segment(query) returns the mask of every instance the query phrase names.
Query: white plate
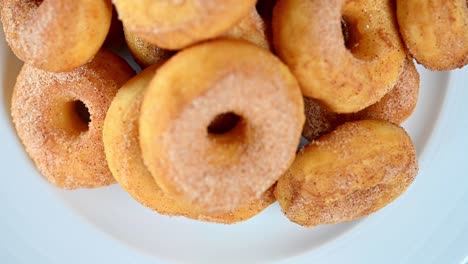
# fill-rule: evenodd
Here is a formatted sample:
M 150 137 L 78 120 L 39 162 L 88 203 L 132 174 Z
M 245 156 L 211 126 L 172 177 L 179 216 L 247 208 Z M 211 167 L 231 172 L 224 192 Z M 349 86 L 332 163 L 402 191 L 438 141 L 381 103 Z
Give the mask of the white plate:
M 34 168 L 19 142 L 10 121 L 9 110 L 12 88 L 21 63 L 11 54 L 0 33 L 0 83 L 2 88 L 0 114 L 2 180 L 0 186 L 0 205 L 2 209 L 0 224 L 0 258 L 17 263 L 31 263 L 32 258 L 37 263 L 61 263 L 65 261 L 76 263 L 92 258 L 92 263 L 100 261 L 119 263 L 134 261 L 170 260 L 184 262 L 229 262 L 236 263 L 291 259 L 299 261 L 312 260 L 334 263 L 346 261 L 358 256 L 362 260 L 372 261 L 372 256 L 385 257 L 386 248 L 395 248 L 414 251 L 409 255 L 391 253 L 395 260 L 411 260 L 423 246 L 401 247 L 415 235 L 411 232 L 419 229 L 408 229 L 409 223 L 427 227 L 425 233 L 417 233 L 419 237 L 440 228 L 434 220 L 441 214 L 438 207 L 427 202 L 438 204 L 445 198 L 457 195 L 457 199 L 468 192 L 467 158 L 459 167 L 461 171 L 452 170 L 461 182 L 451 182 L 456 176 L 431 174 L 430 165 L 439 161 L 433 159 L 441 140 L 441 108 L 447 115 L 448 99 L 461 100 L 455 96 L 455 81 L 458 89 L 467 83 L 467 69 L 453 74 L 441 72 L 429 72 L 421 68 L 421 92 L 418 105 L 414 114 L 404 125 L 412 136 L 418 150 L 421 167 L 419 178 L 406 194 L 388 207 L 366 219 L 349 223 L 306 229 L 290 222 L 281 214 L 279 206 L 275 204 L 256 217 L 243 223 L 229 226 L 198 222 L 182 218 L 172 218 L 158 215 L 134 201 L 117 185 L 93 190 L 62 191 L 47 183 Z M 464 230 L 468 235 L 467 205 L 463 206 L 465 219 L 453 226 L 443 228 Z M 465 112 L 458 112 L 462 124 L 467 125 L 468 112 L 465 106 Z M 454 148 L 468 149 L 467 140 L 454 143 Z M 422 218 L 417 214 L 433 210 L 433 215 Z M 363 244 L 371 247 L 357 255 L 355 250 L 363 250 Z M 468 239 L 463 235 L 462 240 L 468 244 Z M 454 207 L 455 202 L 446 206 Z M 434 131 L 438 132 L 439 136 L 434 136 Z M 449 158 L 452 153 L 445 153 Z

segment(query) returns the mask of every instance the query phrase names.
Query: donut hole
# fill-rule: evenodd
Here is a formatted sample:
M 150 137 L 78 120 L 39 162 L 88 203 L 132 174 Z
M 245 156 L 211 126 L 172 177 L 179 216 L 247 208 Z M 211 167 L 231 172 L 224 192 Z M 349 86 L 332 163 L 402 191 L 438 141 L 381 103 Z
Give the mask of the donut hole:
M 79 119 L 76 121 L 80 123 L 80 127 L 86 127 L 85 131 L 89 129 L 89 124 L 91 121 L 91 117 L 88 109 L 85 104 L 81 101 L 77 100 L 78 101 L 74 101 L 73 104 L 74 111 Z
M 351 50 L 352 45 L 350 40 L 348 24 L 343 16 L 341 19 L 341 28 L 344 41 L 344 43 L 345 47 L 349 50 Z
M 82 101 L 78 100 L 68 101 L 63 103 L 58 107 L 55 115 L 56 125 L 60 128 L 64 130 L 71 135 L 78 135 L 85 132 L 89 131 L 89 125 L 91 121 L 91 116 L 87 107 Z
M 356 23 L 350 18 L 343 16 L 341 19 L 341 28 L 345 46 L 355 57 L 359 58 L 360 52 L 358 52 L 358 50 L 360 43 L 361 34 L 358 29 Z
M 215 117 L 208 126 L 207 129 L 208 134 L 213 136 L 227 134 L 233 131 L 239 124 L 242 120 L 242 117 L 238 115 L 233 112 L 229 112 L 221 114 L 220 114 Z
M 343 37 L 343 43 L 346 48 L 355 58 L 366 61 L 369 61 L 375 58 L 377 54 L 377 49 L 376 51 L 377 44 L 373 41 L 372 32 L 369 23 L 366 23 L 365 19 L 361 17 L 356 17 L 354 13 L 350 12 L 351 15 L 344 14 L 341 19 L 341 29 Z
M 234 160 L 240 157 L 242 150 L 246 147 L 247 135 L 247 122 L 243 117 L 233 112 L 227 112 L 218 115 L 211 121 L 207 128 L 207 132 L 210 145 L 207 158 L 211 163 L 222 164 L 232 164 Z

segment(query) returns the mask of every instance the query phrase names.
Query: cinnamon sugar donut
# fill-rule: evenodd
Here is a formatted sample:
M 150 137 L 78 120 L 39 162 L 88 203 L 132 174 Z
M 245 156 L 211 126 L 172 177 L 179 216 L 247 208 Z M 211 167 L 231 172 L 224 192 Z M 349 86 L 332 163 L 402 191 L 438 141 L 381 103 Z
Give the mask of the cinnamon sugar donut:
M 279 0 L 274 9 L 273 22 L 273 35 L 275 48 L 279 56 L 288 64 L 300 83 L 304 96 L 316 99 L 332 111 L 339 113 L 351 113 L 359 111 L 381 99 L 395 84 L 402 70 L 405 57 L 405 52 L 400 39 L 394 15 L 392 0 L 316 0 L 312 1 L 294 0 Z M 343 41 L 342 24 L 346 30 L 346 41 Z
M 61 188 L 68 189 L 101 187 L 115 182 L 106 163 L 102 138 L 102 127 L 107 110 L 119 87 L 127 81 L 133 75 L 133 71 L 123 60 L 109 52 L 101 51 L 90 62 L 70 72 L 64 73 L 52 73 L 35 68 L 28 64 L 24 65 L 19 75 L 13 92 L 11 113 L 17 133 L 25 147 L 26 151 L 34 162 L 38 170 L 52 183 Z
M 248 219 L 259 213 L 274 201 L 273 188 L 264 193 L 260 199 L 255 200 L 248 204 L 244 205 L 232 212 L 215 215 L 205 215 L 198 212 L 188 205 L 180 202 L 172 198 L 163 192 L 149 172 L 143 162 L 139 145 L 138 120 L 140 113 L 140 106 L 143 99 L 143 94 L 152 78 L 159 67 L 158 64 L 150 67 L 126 83 L 118 92 L 109 109 L 104 123 L 103 136 L 106 155 L 110 170 L 117 181 L 127 193 L 129 193 L 135 200 L 159 213 L 174 216 L 185 216 L 190 218 L 213 222 L 230 224 Z
M 411 115 L 415 108 L 418 100 L 419 90 L 419 74 L 411 58 L 408 58 L 405 63 L 403 72 L 400 76 L 398 81 L 394 88 L 378 102 L 354 114 L 339 114 L 332 112 L 314 100 L 309 98 L 304 98 L 305 111 L 306 121 L 303 130 L 303 136 L 309 140 L 313 140 L 331 131 L 340 125 L 347 121 L 361 120 L 366 119 L 382 119 L 397 124 L 401 124 Z
M 53 0 L 4 0 L 1 12 L 1 17 L 7 42 L 15 54 L 23 61 L 45 71 L 64 72 L 72 70 L 88 62 L 98 52 L 105 40 L 111 23 L 112 9 L 111 0 L 77 0 L 73 1 Z
M 228 31 L 224 36 L 248 41 L 266 49 L 271 48 L 268 39 L 267 41 L 265 23 L 260 17 L 255 9 L 252 9 L 250 13 L 245 17 L 235 26 Z M 140 38 L 129 30 L 124 29 L 126 42 L 131 53 L 137 63 L 143 68 L 145 68 L 151 65 L 168 59 L 174 52 L 163 49 Z
M 214 38 L 219 36 L 226 32 L 248 14 L 249 10 L 255 7 L 256 0 L 231 0 L 217 1 L 213 0 L 203 1 L 192 0 L 178 1 L 164 1 L 142 0 L 135 1 L 123 0 L 113 0 L 125 28 L 132 32 L 141 38 L 164 49 L 177 50 L 201 41 Z
M 382 208 L 400 196 L 415 179 L 418 169 L 415 148 L 410 138 L 402 128 L 386 121 L 378 120 L 364 120 L 345 123 L 332 132 L 312 142 L 301 150 L 291 167 L 280 179 L 275 190 L 275 195 L 284 213 L 290 220 L 303 226 L 310 227 L 322 224 L 330 224 L 353 220 L 370 214 Z
M 278 178 L 287 169 L 294 158 L 304 120 L 303 103 L 298 84 L 285 65 L 278 59 L 265 50 L 246 42 L 233 40 L 215 40 L 184 50 L 172 57 L 160 70 L 150 84 L 143 100 L 139 125 L 140 131 L 140 143 L 144 161 L 159 186 L 171 196 L 187 203 L 207 214 L 229 212 L 244 204 L 259 198 Z
M 461 68 L 468 63 L 468 2 L 464 0 L 397 0 L 397 16 L 401 34 L 407 47 L 416 60 L 427 68 L 433 70 L 449 70 L 457 68 Z

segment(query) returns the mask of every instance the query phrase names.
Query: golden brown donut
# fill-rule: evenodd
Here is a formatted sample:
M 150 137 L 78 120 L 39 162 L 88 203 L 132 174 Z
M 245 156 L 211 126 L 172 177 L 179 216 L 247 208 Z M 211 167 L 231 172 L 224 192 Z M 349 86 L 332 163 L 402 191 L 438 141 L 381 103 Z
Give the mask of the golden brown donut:
M 225 37 L 231 37 L 237 39 L 242 39 L 248 41 L 261 47 L 266 49 L 270 49 L 270 43 L 267 38 L 267 30 L 265 22 L 260 16 L 254 7 L 247 16 L 239 23 L 228 31 L 225 35 Z
M 171 198 L 163 192 L 149 172 L 143 162 L 139 144 L 138 121 L 140 114 L 140 108 L 144 92 L 161 64 L 157 64 L 148 68 L 125 84 L 118 92 L 109 109 L 104 123 L 103 136 L 105 151 L 109 167 L 114 177 L 124 190 L 140 203 L 162 214 L 174 216 L 185 216 L 190 218 L 213 222 L 229 224 L 249 219 L 259 213 L 274 201 L 273 188 L 264 193 L 261 198 L 239 208 L 235 211 L 223 214 L 209 216 L 201 214 L 188 205 Z
M 303 130 L 303 136 L 309 140 L 313 140 L 331 131 L 340 125 L 347 121 L 361 120 L 366 119 L 382 119 L 396 124 L 400 124 L 404 121 L 411 115 L 415 108 L 418 100 L 419 90 L 419 74 L 411 58 L 408 58 L 405 63 L 403 72 L 400 76 L 398 81 L 394 88 L 378 102 L 354 114 L 339 114 L 332 112 L 314 100 L 309 98 L 304 98 L 305 113 L 306 121 Z
M 6 39 L 12 50 L 21 60 L 45 71 L 60 72 L 70 71 L 88 62 L 100 49 L 108 33 L 111 21 L 111 0 L 77 0 L 73 1 L 53 0 L 36 1 L 32 0 L 4 0 L 1 11 L 1 15 Z
M 206 214 L 229 212 L 261 196 L 279 177 L 289 166 L 294 158 L 304 120 L 303 103 L 298 84 L 285 65 L 267 51 L 247 42 L 232 40 L 217 40 L 204 43 L 179 52 L 161 67 L 149 86 L 142 104 L 140 120 L 140 143 L 145 163 L 158 184 L 166 193 L 199 209 Z
M 297 0 L 279 0 L 274 9 L 273 22 L 273 31 L 274 45 L 277 53 L 287 64 L 300 83 L 304 96 L 316 99 L 332 111 L 339 113 L 351 113 L 359 111 L 381 99 L 395 84 L 402 70 L 405 57 L 405 52 L 400 39 L 393 11 L 392 0 L 313 0 L 309 1 Z M 344 42 L 341 21 L 345 21 L 347 39 Z
M 382 208 L 400 196 L 415 179 L 418 169 L 415 149 L 411 139 L 401 127 L 382 120 L 363 120 L 343 124 L 330 133 L 312 142 L 301 150 L 291 167 L 280 179 L 275 190 L 275 195 L 285 215 L 292 221 L 302 226 L 311 227 L 322 224 L 330 224 L 353 220 L 370 214 Z
M 433 70 L 449 70 L 457 68 L 461 68 L 468 63 L 468 2 L 464 0 L 397 0 L 397 16 L 401 34 L 407 47 L 416 60 L 427 68 Z
M 25 147 L 26 151 L 34 162 L 38 170 L 52 183 L 63 189 L 90 188 L 108 185 L 115 182 L 106 163 L 102 138 L 102 127 L 107 110 L 118 89 L 133 75 L 133 70 L 119 57 L 107 51 L 100 51 L 90 62 L 70 72 L 64 73 L 52 73 L 35 68 L 28 64 L 24 65 L 19 75 L 13 92 L 11 112 L 14 124 L 18 135 Z
M 137 63 L 143 68 L 145 68 L 153 64 L 166 60 L 175 53 L 174 52 L 163 49 L 140 38 L 128 30 L 124 28 L 126 42 L 131 53 Z M 225 35 L 226 37 L 230 37 L 238 39 L 243 39 L 264 48 L 269 49 L 270 45 L 266 37 L 266 33 L 265 24 L 254 8 L 242 21 L 229 30 Z
M 132 32 L 141 38 L 164 49 L 176 50 L 181 49 L 198 42 L 220 36 L 226 32 L 240 21 L 255 6 L 256 0 L 230 0 L 218 1 L 212 0 L 200 1 L 196 0 L 174 1 L 164 1 L 142 0 L 135 1 L 123 0 L 113 0 L 125 28 Z
M 151 65 L 160 63 L 166 60 L 173 55 L 173 52 L 168 50 L 163 49 L 140 38 L 131 32 L 124 28 L 124 33 L 126 42 L 129 50 L 136 62 L 141 68 L 145 68 Z

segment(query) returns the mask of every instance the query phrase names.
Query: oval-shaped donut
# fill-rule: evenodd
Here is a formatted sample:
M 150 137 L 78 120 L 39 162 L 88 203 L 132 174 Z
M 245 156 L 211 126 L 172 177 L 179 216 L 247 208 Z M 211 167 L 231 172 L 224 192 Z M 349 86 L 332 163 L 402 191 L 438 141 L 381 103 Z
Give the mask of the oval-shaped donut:
M 1 15 L 6 39 L 13 52 L 23 61 L 45 71 L 58 72 L 67 72 L 87 63 L 98 52 L 105 40 L 111 23 L 112 5 L 110 0 L 76 0 L 72 1 L 54 0 L 37 1 L 33 0 L 4 0 L 1 11 Z
M 413 112 L 416 106 L 418 100 L 420 79 L 419 74 L 411 58 L 407 58 L 404 69 L 397 82 L 394 88 L 380 100 L 376 103 L 354 114 L 339 114 L 332 112 L 314 100 L 309 98 L 304 98 L 305 113 L 306 121 L 304 126 L 302 135 L 309 140 L 313 140 L 331 131 L 340 125 L 347 121 L 351 121 L 367 119 L 379 119 L 388 121 L 396 124 L 400 124 L 406 120 Z
M 35 68 L 28 64 L 24 65 L 19 75 L 13 92 L 11 112 L 14 124 L 18 135 L 25 147 L 26 151 L 34 162 L 38 170 L 52 183 L 63 189 L 90 188 L 108 185 L 115 182 L 106 162 L 102 140 L 102 128 L 108 107 L 118 90 L 134 73 L 127 63 L 112 53 L 105 51 L 101 51 L 88 63 L 70 72 L 64 73 L 52 73 Z
M 141 38 L 162 48 L 166 49 L 175 50 L 181 49 L 200 41 L 214 38 L 221 35 L 240 21 L 255 6 L 256 0 L 227 0 L 221 1 L 209 0 L 205 1 L 193 0 L 178 1 L 126 0 L 114 0 L 119 16 L 128 30 L 134 33 Z
M 304 120 L 302 96 L 298 84 L 285 65 L 268 51 L 243 41 L 229 40 L 218 40 L 205 43 L 179 52 L 161 67 L 158 73 L 150 84 L 143 101 L 140 120 L 140 140 L 144 161 L 159 186 L 171 196 L 186 202 L 208 214 L 228 212 L 261 196 L 279 177 L 289 166 L 294 158 Z
M 356 0 L 352 1 L 338 0 L 315 0 L 311 1 L 295 0 L 279 0 L 275 7 L 273 17 L 273 38 L 276 51 L 289 67 L 300 83 L 304 96 L 318 100 L 332 111 L 339 113 L 350 113 L 359 111 L 381 99 L 395 84 L 402 70 L 405 57 L 405 52 L 400 39 L 395 19 L 391 0 Z M 347 36 L 345 42 L 343 34 L 343 24 Z
M 416 60 L 427 68 L 433 70 L 449 70 L 457 68 L 461 68 L 468 63 L 468 3 L 464 0 L 397 0 L 397 16 L 401 34 L 407 47 Z
M 109 109 L 104 123 L 103 138 L 108 165 L 114 177 L 124 190 L 140 203 L 152 209 L 161 214 L 173 216 L 184 216 L 195 219 L 206 221 L 230 224 L 249 219 L 259 213 L 274 201 L 273 188 L 269 189 L 261 198 L 239 208 L 232 212 L 210 216 L 201 214 L 188 205 L 178 201 L 165 194 L 157 184 L 144 164 L 142 158 L 139 144 L 138 121 L 140 114 L 140 108 L 144 92 L 161 64 L 157 64 L 148 68 L 126 83 L 118 92 Z
M 275 190 L 275 195 L 286 216 L 292 221 L 302 226 L 311 227 L 322 224 L 330 224 L 353 220 L 370 214 L 382 208 L 400 196 L 415 179 L 418 169 L 415 148 L 410 138 L 402 128 L 389 122 L 380 120 L 364 120 L 345 123 L 332 132 L 312 142 L 300 151 L 291 167 L 280 179 Z

